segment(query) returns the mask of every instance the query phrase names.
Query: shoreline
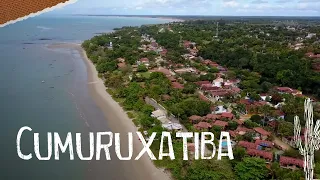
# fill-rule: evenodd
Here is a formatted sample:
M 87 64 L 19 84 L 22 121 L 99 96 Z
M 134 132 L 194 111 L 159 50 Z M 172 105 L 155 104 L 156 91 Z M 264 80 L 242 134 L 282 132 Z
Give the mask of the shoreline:
M 80 55 L 82 60 L 86 67 L 87 75 L 87 84 L 90 95 L 96 104 L 101 110 L 109 126 L 113 132 L 117 132 L 121 134 L 125 134 L 129 132 L 134 132 L 138 131 L 138 129 L 127 115 L 126 111 L 118 104 L 106 90 L 107 88 L 104 84 L 103 80 L 98 77 L 98 73 L 95 66 L 87 56 L 85 50 L 81 46 L 81 44 L 69 43 L 56 43 L 48 46 L 48 48 L 57 49 L 55 48 L 64 49 L 70 49 L 77 50 Z M 157 180 L 167 180 L 171 179 L 170 174 L 164 172 L 164 169 L 158 168 L 155 166 L 147 154 L 144 154 L 140 159 L 136 161 L 134 159 L 141 150 L 143 146 L 136 135 L 133 135 L 133 153 L 132 160 L 128 161 L 121 161 L 124 169 L 128 170 L 128 179 L 132 178 L 136 179 Z M 123 142 L 121 136 L 121 146 L 123 145 L 124 149 L 126 149 L 128 144 L 125 139 Z M 127 154 L 125 151 L 123 154 Z M 134 177 L 137 175 L 139 177 Z

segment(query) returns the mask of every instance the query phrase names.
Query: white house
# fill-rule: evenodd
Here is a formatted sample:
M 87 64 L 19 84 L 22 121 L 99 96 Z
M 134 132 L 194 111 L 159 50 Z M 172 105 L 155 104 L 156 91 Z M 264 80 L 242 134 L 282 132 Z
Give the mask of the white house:
M 214 85 L 212 86 L 221 87 L 223 82 L 224 82 L 224 79 L 220 77 L 218 78 L 217 78 L 214 80 L 213 80 L 212 84 Z

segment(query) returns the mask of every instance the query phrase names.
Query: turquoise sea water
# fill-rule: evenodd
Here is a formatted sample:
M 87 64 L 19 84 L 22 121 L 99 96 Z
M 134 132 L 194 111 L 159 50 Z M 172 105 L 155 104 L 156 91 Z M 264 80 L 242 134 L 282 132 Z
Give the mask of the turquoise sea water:
M 131 26 L 168 22 L 168 20 L 161 19 L 106 17 L 95 17 L 57 16 L 55 17 L 38 17 L 0 28 L 0 94 L 1 146 L 0 150 L 1 158 L 0 179 L 30 179 L 34 180 L 53 179 L 125 179 L 121 169 L 121 164 L 116 161 L 87 162 L 78 160 L 70 161 L 68 153 L 60 155 L 60 160 L 40 161 L 33 156 L 32 160 L 26 161 L 19 158 L 16 151 L 16 136 L 19 129 L 23 126 L 30 126 L 34 132 L 40 133 L 40 147 L 42 156 L 46 156 L 46 132 L 58 132 L 63 140 L 67 132 L 80 132 L 84 134 L 89 132 L 106 131 L 110 130 L 99 108 L 95 104 L 89 95 L 86 83 L 87 77 L 85 66 L 76 52 L 68 50 L 54 51 L 46 48 L 45 45 L 57 42 L 80 42 L 102 32 L 110 32 L 114 27 Z M 21 141 L 23 153 L 33 152 L 33 133 L 25 132 Z

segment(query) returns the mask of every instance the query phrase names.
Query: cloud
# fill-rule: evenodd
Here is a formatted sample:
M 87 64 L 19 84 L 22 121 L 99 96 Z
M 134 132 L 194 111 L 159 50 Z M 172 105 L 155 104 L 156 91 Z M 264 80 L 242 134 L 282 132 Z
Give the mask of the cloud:
M 251 2 L 254 4 L 265 4 L 269 2 L 265 0 L 264 0 L 255 0 Z
M 275 3 L 288 3 L 293 1 L 291 0 L 279 0 L 275 1 Z
M 222 4 L 224 8 L 225 7 L 232 7 L 233 8 L 239 6 L 239 3 L 235 0 L 223 0 Z

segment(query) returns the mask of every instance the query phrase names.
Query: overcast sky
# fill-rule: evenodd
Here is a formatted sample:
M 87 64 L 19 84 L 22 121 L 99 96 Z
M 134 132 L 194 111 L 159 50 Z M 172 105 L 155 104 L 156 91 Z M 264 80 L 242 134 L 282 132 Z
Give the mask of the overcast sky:
M 138 15 L 209 15 L 252 16 L 316 16 L 320 16 L 320 0 L 79 0 L 74 4 L 69 5 L 61 9 L 55 10 L 54 13 L 73 14 L 81 13 L 90 14 Z

